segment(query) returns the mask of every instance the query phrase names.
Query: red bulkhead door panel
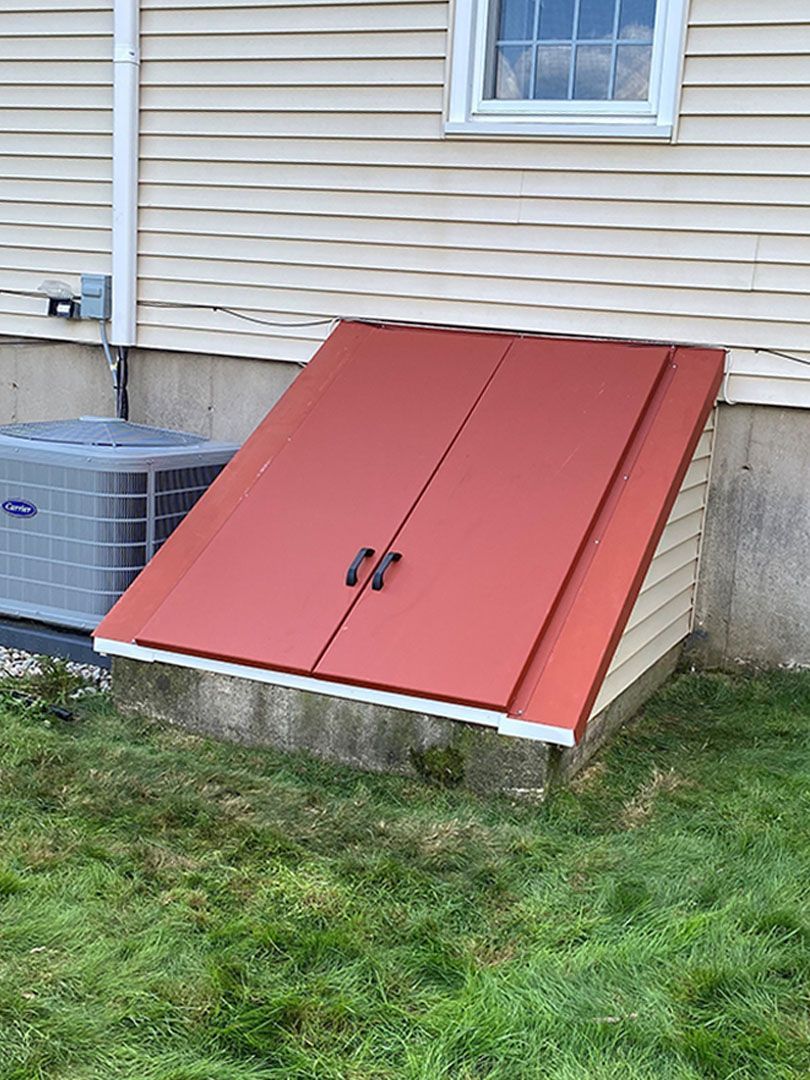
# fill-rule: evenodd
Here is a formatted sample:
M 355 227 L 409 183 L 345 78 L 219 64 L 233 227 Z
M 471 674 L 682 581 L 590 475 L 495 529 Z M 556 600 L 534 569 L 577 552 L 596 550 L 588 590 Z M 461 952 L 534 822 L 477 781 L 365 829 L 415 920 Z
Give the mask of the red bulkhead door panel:
M 310 672 L 424 488 L 498 366 L 511 341 L 506 336 L 389 328 L 368 334 L 281 449 L 135 638 L 142 645 L 299 673 Z M 361 548 L 372 548 L 376 554 L 360 561 L 355 588 L 346 586 L 347 570 Z
M 366 588 L 315 670 L 322 677 L 494 708 L 506 707 L 547 621 L 668 359 L 666 347 L 529 339 L 515 342 L 421 499 L 391 545 L 401 558 L 387 567 L 381 590 Z

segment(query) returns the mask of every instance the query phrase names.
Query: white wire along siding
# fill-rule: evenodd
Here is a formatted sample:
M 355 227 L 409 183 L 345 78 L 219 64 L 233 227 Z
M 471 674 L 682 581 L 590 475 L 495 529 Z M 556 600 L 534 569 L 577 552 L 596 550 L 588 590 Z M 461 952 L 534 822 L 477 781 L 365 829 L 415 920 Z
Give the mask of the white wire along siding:
M 449 6 L 439 0 L 312 2 L 257 0 L 142 0 L 141 170 L 139 232 L 139 344 L 149 347 L 297 361 L 309 359 L 328 327 L 267 327 L 186 305 L 215 305 L 290 324 L 338 316 L 731 346 L 733 399 L 810 406 L 810 369 L 752 350 L 769 347 L 810 356 L 810 10 L 804 0 L 692 0 L 679 117 L 673 144 L 584 139 L 445 136 L 442 132 Z M 105 268 L 109 244 L 109 4 L 88 0 L 69 9 L 50 0 L 10 0 L 21 8 L 2 17 L 3 92 L 18 95 L 2 123 L 12 155 L 3 155 L 2 284 Z M 42 321 L 36 301 L 0 297 L 0 332 L 77 333 Z M 62 87 L 76 108 L 49 109 Z M 24 59 L 13 52 L 25 40 Z

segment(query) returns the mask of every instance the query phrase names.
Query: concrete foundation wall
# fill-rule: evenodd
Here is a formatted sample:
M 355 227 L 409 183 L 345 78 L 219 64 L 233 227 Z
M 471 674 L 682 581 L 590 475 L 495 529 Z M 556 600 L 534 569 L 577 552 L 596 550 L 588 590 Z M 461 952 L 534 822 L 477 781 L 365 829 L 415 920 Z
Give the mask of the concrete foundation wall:
M 285 752 L 304 752 L 331 762 L 371 771 L 417 776 L 446 785 L 462 785 L 481 794 L 502 794 L 514 798 L 542 799 L 552 785 L 566 783 L 641 706 L 648 696 L 674 671 L 680 651 L 680 646 L 672 649 L 590 723 L 581 745 L 566 751 L 537 741 L 500 735 L 494 730 L 448 719 L 276 686 L 257 681 L 160 663 L 113 658 L 113 693 L 117 706 L 124 712 L 142 715 L 212 737 L 252 745 L 272 747 Z
M 214 439 L 243 442 L 299 372 L 297 365 L 266 360 L 238 359 L 210 355 L 135 349 L 130 352 L 130 417 L 133 421 L 195 432 Z M 78 344 L 26 342 L 13 344 L 0 338 L 0 423 L 72 417 L 82 415 L 112 415 L 114 405 L 110 376 L 101 348 Z
M 810 666 L 810 411 L 762 406 L 722 406 L 719 411 L 696 606 L 695 633 L 689 647 L 694 660 L 705 666 L 732 668 L 745 664 L 764 667 L 787 666 Z

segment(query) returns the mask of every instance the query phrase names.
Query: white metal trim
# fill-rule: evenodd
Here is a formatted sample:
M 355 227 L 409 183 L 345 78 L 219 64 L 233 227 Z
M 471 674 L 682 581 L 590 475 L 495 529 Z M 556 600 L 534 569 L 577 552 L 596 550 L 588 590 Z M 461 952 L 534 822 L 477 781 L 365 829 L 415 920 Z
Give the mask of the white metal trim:
M 570 729 L 566 729 L 513 718 L 504 715 L 498 727 L 498 732 L 503 735 L 552 743 L 572 748 L 575 744 L 574 732 Z
M 103 655 L 113 655 L 149 662 L 161 662 L 182 667 L 253 680 L 279 686 L 393 708 L 432 715 L 493 728 L 502 734 L 570 746 L 574 745 L 573 733 L 567 729 L 525 721 L 511 719 L 502 712 L 348 684 L 340 683 L 180 653 L 96 637 L 93 650 Z
M 138 0 L 114 0 L 113 92 L 112 207 L 112 315 L 110 341 L 112 345 L 133 346 L 136 340 L 138 179 L 139 163 L 140 6 Z

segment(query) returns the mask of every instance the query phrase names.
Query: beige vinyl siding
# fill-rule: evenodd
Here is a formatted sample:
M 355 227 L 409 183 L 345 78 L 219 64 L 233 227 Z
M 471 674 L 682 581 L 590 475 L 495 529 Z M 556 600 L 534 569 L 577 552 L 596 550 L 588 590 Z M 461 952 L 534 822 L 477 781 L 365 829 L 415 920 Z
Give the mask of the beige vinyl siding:
M 605 708 L 674 646 L 686 637 L 692 626 L 695 588 L 699 566 L 700 548 L 708 489 L 715 419 L 712 414 L 701 437 L 634 607 L 594 706 L 592 716 Z
M 227 305 L 260 317 L 290 322 L 339 316 L 719 344 L 738 347 L 729 395 L 779 397 L 810 405 L 810 372 L 748 351 L 752 347 L 810 351 L 810 312 L 803 283 L 810 275 L 810 252 L 797 246 L 795 237 L 810 230 L 810 19 L 801 4 L 780 0 L 768 6 L 724 0 L 693 0 L 686 46 L 682 108 L 676 146 L 585 140 L 443 137 L 442 126 L 448 11 L 445 3 L 216 3 L 199 0 L 145 0 L 143 16 L 143 88 L 140 244 L 140 339 L 142 344 L 305 361 L 329 328 L 291 327 L 276 331 L 212 312 L 149 306 L 155 302 Z
M 341 3 L 282 0 L 142 0 L 139 280 L 139 344 L 146 346 L 305 362 L 324 337 L 332 316 L 713 344 L 733 348 L 729 398 L 810 406 L 810 369 L 752 351 L 768 347 L 810 355 L 810 10 L 804 0 L 691 0 L 680 109 L 674 144 L 584 139 L 445 137 L 442 130 L 449 5 L 438 0 L 347 0 Z M 18 5 L 0 39 L 10 117 L 26 129 L 2 137 L 18 148 L 4 163 L 3 259 L 29 283 L 59 265 L 75 275 L 106 260 L 108 213 L 109 4 L 91 0 L 65 11 L 55 0 L 11 0 Z M 19 313 L 15 322 L 0 314 L 1 331 L 70 333 L 35 316 L 36 302 L 7 300 Z M 204 306 L 232 307 L 287 326 L 272 329 Z M 62 113 L 49 113 L 48 102 L 63 100 Z
M 46 300 L 2 293 L 36 290 L 44 278 L 64 279 L 76 286 L 81 272 L 108 272 L 110 263 L 111 89 L 111 0 L 7 0 L 0 14 L 0 333 L 39 336 L 62 336 L 75 340 L 98 340 L 95 326 L 43 319 Z

